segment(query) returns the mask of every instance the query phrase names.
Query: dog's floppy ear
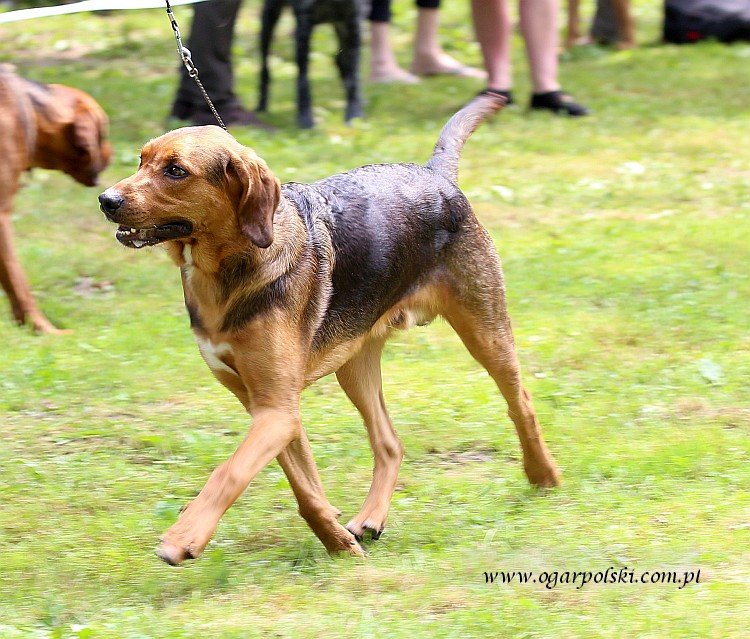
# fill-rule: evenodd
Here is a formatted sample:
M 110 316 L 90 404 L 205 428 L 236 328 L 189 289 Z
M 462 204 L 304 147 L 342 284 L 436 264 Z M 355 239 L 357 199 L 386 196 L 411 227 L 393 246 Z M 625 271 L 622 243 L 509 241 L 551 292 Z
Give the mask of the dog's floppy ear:
M 259 248 L 268 248 L 273 243 L 273 217 L 280 200 L 280 183 L 270 170 L 264 161 L 249 149 L 244 148 L 240 151 L 231 153 L 226 168 L 227 179 L 232 187 L 230 191 L 233 197 L 238 224 L 242 232 Z
M 91 123 L 85 121 L 76 114 L 76 118 L 65 125 L 64 132 L 65 138 L 77 157 L 84 162 L 91 162 L 91 150 L 96 146 L 96 132 Z

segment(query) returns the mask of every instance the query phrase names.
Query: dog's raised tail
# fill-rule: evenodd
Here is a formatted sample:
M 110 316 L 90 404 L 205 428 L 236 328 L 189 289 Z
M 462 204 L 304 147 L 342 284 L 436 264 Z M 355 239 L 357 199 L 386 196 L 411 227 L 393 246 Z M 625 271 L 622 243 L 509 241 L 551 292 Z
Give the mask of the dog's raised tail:
M 442 130 L 430 160 L 426 163 L 426 167 L 442 175 L 455 182 L 458 176 L 458 168 L 460 153 L 466 141 L 479 125 L 483 121 L 493 113 L 505 106 L 507 100 L 504 96 L 496 94 L 483 92 L 478 95 L 470 102 L 451 117 Z

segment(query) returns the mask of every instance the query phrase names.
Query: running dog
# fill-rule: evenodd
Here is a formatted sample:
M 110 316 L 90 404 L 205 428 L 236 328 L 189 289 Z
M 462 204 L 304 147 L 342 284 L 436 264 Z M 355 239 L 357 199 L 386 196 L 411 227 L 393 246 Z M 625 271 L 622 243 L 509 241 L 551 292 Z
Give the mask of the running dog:
M 164 536 L 156 554 L 170 565 L 201 555 L 223 514 L 271 460 L 277 457 L 298 500 L 300 514 L 330 552 L 364 553 L 359 542 L 367 534 L 376 539 L 383 532 L 403 453 L 383 400 L 380 360 L 384 344 L 393 331 L 427 323 L 440 314 L 453 326 L 473 356 L 488 370 L 506 400 L 521 443 L 525 473 L 533 484 L 546 487 L 557 485 L 560 476 L 543 440 L 530 396 L 521 384 L 500 262 L 492 242 L 456 183 L 460 148 L 480 122 L 505 104 L 503 97 L 481 94 L 449 120 L 427 165 L 387 164 L 365 166 L 309 184 L 280 184 L 262 159 L 217 126 L 178 129 L 145 144 L 138 172 L 100 194 L 99 201 L 106 218 L 119 225 L 115 238 L 126 247 L 139 248 L 162 243 L 181 273 L 187 311 L 201 354 L 217 379 L 233 392 L 252 417 L 252 427 L 234 454 L 213 472 L 205 486 Z M 337 520 L 340 512 L 327 500 L 300 417 L 300 396 L 305 387 L 332 372 L 364 420 L 375 458 L 372 484 L 361 511 L 343 527 Z

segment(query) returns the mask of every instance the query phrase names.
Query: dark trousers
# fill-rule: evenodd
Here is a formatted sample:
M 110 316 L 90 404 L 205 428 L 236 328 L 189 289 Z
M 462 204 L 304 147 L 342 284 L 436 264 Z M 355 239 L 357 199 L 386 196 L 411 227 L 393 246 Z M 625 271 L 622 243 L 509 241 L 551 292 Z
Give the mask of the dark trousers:
M 242 0 L 213 0 L 193 5 L 193 21 L 187 45 L 199 74 L 199 78 L 218 109 L 222 110 L 238 102 L 234 92 L 234 80 L 231 57 L 231 51 L 236 19 Z M 174 110 L 176 115 L 189 116 L 192 111 L 208 111 L 208 107 L 194 80 L 189 77 L 185 67 L 181 66 L 180 83 L 175 101 Z
M 591 36 L 594 41 L 604 43 L 615 43 L 619 38 L 619 30 L 615 13 L 612 4 L 607 0 L 597 0 L 596 9 L 591 28 Z
M 371 6 L 371 10 L 368 20 L 375 22 L 390 22 L 391 16 L 390 0 L 372 0 Z M 439 8 L 440 0 L 416 0 L 416 5 L 421 8 L 426 8 L 435 9 Z

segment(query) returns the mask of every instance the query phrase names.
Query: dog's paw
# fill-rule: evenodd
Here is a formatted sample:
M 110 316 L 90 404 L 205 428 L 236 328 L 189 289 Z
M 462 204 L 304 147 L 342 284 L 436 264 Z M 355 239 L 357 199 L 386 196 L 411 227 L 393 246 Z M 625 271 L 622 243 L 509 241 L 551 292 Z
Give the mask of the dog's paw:
M 346 525 L 346 529 L 353 534 L 356 539 L 361 542 L 367 537 L 374 541 L 379 539 L 383 532 L 385 527 L 384 523 L 376 523 L 375 521 L 368 519 L 360 522 L 355 518 Z
M 47 318 L 40 314 L 36 315 L 29 315 L 26 321 L 30 324 L 35 333 L 39 334 L 56 335 L 72 334 L 72 331 L 68 329 L 59 329 L 52 324 Z
M 314 120 L 312 114 L 309 112 L 303 112 L 298 115 L 298 124 L 299 128 L 304 129 L 310 129 L 314 128 Z
M 313 530 L 325 547 L 328 553 L 332 555 L 338 555 L 343 554 L 353 556 L 364 557 L 366 554 L 355 536 L 338 522 L 330 520 L 324 523 L 318 522 L 314 524 L 310 522 Z
M 357 557 L 365 557 L 367 554 L 360 544 L 358 538 L 345 529 L 344 528 L 345 535 L 341 537 L 340 544 L 336 547 L 331 549 L 327 549 L 330 554 L 346 554 Z
M 195 559 L 197 555 L 193 555 L 193 550 L 189 547 L 187 548 L 168 542 L 162 540 L 159 546 L 156 548 L 155 553 L 159 559 L 171 566 L 176 566 L 188 559 Z
M 525 466 L 524 470 L 531 484 L 535 485 L 541 488 L 551 488 L 559 486 L 562 482 L 561 474 L 553 462 L 548 465 L 544 466 Z
M 195 559 L 200 556 L 213 535 L 218 522 L 210 513 L 206 512 L 195 506 L 195 502 L 191 502 L 187 507 L 182 510 L 180 516 L 175 524 L 168 529 L 160 539 L 160 543 L 155 552 L 157 556 L 169 565 L 176 566 L 188 559 Z
M 345 122 L 348 126 L 352 124 L 352 120 L 365 117 L 364 116 L 363 110 L 360 104 L 353 104 L 347 107 L 345 115 Z

